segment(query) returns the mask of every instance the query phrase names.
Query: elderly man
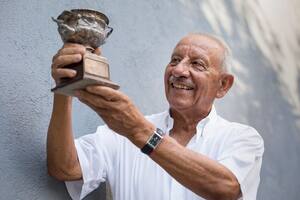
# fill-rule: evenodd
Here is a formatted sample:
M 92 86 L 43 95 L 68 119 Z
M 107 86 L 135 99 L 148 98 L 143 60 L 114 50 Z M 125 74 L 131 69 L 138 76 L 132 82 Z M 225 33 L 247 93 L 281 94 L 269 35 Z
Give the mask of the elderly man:
M 94 134 L 86 135 L 74 141 L 73 137 L 71 119 L 71 98 L 55 94 L 52 118 L 49 126 L 47 144 L 47 152 L 48 170 L 50 175 L 60 180 L 66 181 L 67 189 L 73 199 L 81 199 L 99 186 L 100 182 L 107 181 L 111 185 L 113 199 L 120 200 L 190 200 L 208 199 L 212 200 L 233 199 L 255 200 L 260 179 L 259 177 L 264 147 L 262 139 L 255 129 L 242 124 L 230 122 L 218 116 L 213 105 L 215 98 L 221 98 L 226 95 L 233 83 L 234 77 L 227 72 L 229 51 L 225 43 L 213 36 L 205 34 L 190 34 L 179 41 L 174 50 L 165 72 L 165 92 L 169 105 L 169 110 L 162 113 L 144 117 L 125 94 L 107 87 L 99 86 L 90 86 L 76 94 L 78 99 L 93 109 L 103 119 L 107 126 L 100 126 Z M 57 83 L 61 77 L 74 77 L 76 72 L 61 67 L 80 61 L 85 51 L 83 46 L 75 44 L 67 44 L 53 57 L 52 75 Z M 99 48 L 96 53 L 100 53 Z

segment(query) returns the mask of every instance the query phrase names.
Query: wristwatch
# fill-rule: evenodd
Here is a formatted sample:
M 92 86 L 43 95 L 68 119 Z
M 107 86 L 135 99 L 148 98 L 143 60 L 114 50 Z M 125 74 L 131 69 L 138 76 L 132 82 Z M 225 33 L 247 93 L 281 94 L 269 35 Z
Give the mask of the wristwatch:
M 150 137 L 147 142 L 142 148 L 141 151 L 146 154 L 149 155 L 151 154 L 154 149 L 158 146 L 162 139 L 165 134 L 164 133 L 161 129 L 157 128 L 156 129 Z

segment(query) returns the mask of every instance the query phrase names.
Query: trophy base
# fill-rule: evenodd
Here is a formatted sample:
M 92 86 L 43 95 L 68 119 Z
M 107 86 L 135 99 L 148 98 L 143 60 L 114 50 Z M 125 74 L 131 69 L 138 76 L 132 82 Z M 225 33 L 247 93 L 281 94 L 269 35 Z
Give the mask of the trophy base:
M 93 85 L 101 85 L 110 87 L 114 89 L 119 89 L 119 86 L 109 80 L 103 78 L 99 78 L 95 79 L 94 77 L 88 78 L 86 76 L 86 78 L 79 80 L 74 81 L 73 83 L 67 84 L 63 86 L 58 86 L 50 90 L 53 92 L 58 94 L 62 94 L 68 96 L 75 96 L 75 91 L 82 89 L 84 89 L 88 86 Z
M 87 52 L 83 57 L 83 61 L 80 63 L 70 65 L 65 67 L 71 69 L 76 70 L 77 74 L 74 78 L 65 78 L 61 79 L 61 83 L 56 86 L 55 88 L 51 89 L 52 92 L 69 96 L 75 96 L 75 91 L 83 89 L 90 85 L 101 85 L 113 88 L 114 89 L 119 89 L 119 85 L 118 85 L 109 80 L 109 66 L 107 61 L 104 57 L 93 54 L 94 53 Z

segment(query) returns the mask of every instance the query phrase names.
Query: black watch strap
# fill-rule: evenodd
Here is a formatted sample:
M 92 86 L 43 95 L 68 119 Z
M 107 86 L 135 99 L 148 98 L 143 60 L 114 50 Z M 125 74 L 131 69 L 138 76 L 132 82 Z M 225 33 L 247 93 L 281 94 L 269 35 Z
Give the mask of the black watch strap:
M 143 147 L 143 148 L 140 150 L 144 153 L 148 155 L 150 155 L 152 152 L 158 145 L 161 141 L 164 135 L 164 133 L 161 129 L 157 128 L 156 129 L 150 137 L 147 142 Z

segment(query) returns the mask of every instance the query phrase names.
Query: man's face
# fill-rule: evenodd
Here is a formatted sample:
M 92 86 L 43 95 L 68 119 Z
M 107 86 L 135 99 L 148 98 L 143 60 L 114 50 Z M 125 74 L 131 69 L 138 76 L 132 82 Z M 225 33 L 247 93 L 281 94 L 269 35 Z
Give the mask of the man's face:
M 167 65 L 165 73 L 165 90 L 166 96 L 171 108 L 180 111 L 188 112 L 209 111 L 220 87 L 220 78 L 221 70 L 220 68 L 224 49 L 221 45 L 212 39 L 202 36 L 193 34 L 187 36 L 180 41 L 175 48 L 172 54 L 170 63 Z

